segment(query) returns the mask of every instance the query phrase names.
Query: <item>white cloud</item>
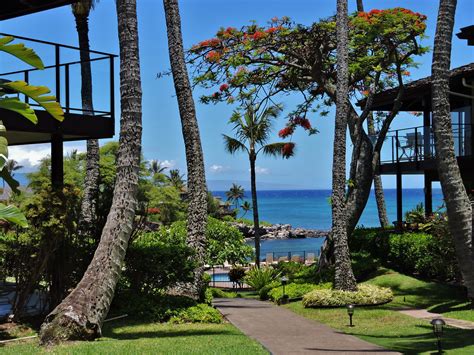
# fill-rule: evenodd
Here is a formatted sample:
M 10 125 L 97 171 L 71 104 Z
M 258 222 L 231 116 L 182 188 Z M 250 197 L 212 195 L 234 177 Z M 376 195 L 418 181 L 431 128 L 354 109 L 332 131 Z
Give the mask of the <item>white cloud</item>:
M 51 154 L 51 149 L 49 144 L 36 144 L 38 145 L 33 145 L 13 146 L 8 148 L 9 152 L 9 159 L 16 160 L 19 164 L 23 166 L 25 171 L 30 171 L 35 169 L 39 164 L 41 160 Z M 64 148 L 64 155 L 70 154 L 73 150 L 77 150 L 79 152 L 84 152 L 85 150 L 84 145 L 80 145 L 76 144 L 72 145 L 65 143 Z
M 267 168 L 265 168 L 257 166 L 256 165 L 255 170 L 256 174 L 261 175 L 268 175 L 270 172 L 271 171 Z
M 230 167 L 216 164 L 214 164 L 210 166 L 210 171 L 213 173 L 220 173 L 225 172 L 230 170 Z
M 160 161 L 162 167 L 166 167 L 164 168 L 170 169 L 174 168 L 176 166 L 176 162 L 173 160 L 162 160 L 164 161 Z

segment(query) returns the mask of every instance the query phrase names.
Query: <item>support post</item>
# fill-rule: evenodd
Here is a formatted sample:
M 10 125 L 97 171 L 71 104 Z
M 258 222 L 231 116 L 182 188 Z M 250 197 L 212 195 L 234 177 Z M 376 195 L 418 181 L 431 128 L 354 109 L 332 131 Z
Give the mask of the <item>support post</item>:
M 432 197 L 432 181 L 430 177 L 425 170 L 424 175 L 424 187 L 425 207 L 425 213 L 426 217 L 428 217 L 433 214 Z
M 51 173 L 52 185 L 54 189 L 62 189 L 64 184 L 63 169 L 63 139 L 61 133 L 53 133 L 51 138 Z
M 432 158 L 431 149 L 431 124 L 430 99 L 429 95 L 423 98 L 423 152 L 423 158 L 424 160 Z
M 403 224 L 403 215 L 402 194 L 402 176 L 400 166 L 397 167 L 396 180 L 396 188 L 397 208 L 397 226 L 398 228 L 402 228 Z

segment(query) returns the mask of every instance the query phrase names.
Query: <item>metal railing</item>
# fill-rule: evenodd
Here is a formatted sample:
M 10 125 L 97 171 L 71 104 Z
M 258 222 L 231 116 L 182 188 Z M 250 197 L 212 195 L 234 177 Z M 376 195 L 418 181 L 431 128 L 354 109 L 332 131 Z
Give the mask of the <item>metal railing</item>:
M 435 150 L 434 137 L 431 126 L 419 126 L 410 128 L 396 130 L 388 132 L 382 153 L 381 164 L 388 163 L 411 162 L 418 162 L 435 158 Z M 472 124 L 452 124 L 455 152 L 457 156 L 467 156 L 472 155 Z M 387 155 L 387 149 L 391 150 Z
M 80 84 L 78 89 L 71 90 L 71 70 L 77 68 L 80 70 L 80 64 L 84 62 L 80 58 L 81 49 L 78 47 L 36 39 L 4 33 L 0 33 L 0 36 L 10 36 L 21 41 L 32 42 L 53 51 L 54 64 L 44 65 L 44 69 L 30 68 L 11 71 L 0 74 L 1 79 L 16 80 L 23 80 L 29 84 L 32 75 L 37 72 L 46 73 L 52 73 L 48 79 L 53 82 L 53 87 L 49 87 L 53 92 L 65 113 L 79 113 L 84 115 L 109 117 L 113 119 L 115 115 L 114 74 L 114 59 L 118 55 L 93 50 L 89 50 L 92 72 L 96 63 L 104 63 L 107 69 L 108 73 L 102 71 L 100 79 L 101 85 L 105 84 L 108 88 L 109 92 L 108 103 L 108 108 L 89 110 L 82 108 L 80 94 L 81 96 Z M 73 57 L 78 57 L 78 60 L 73 60 L 63 61 L 62 56 L 66 50 L 72 51 Z M 100 92 L 101 100 L 94 100 L 94 107 L 103 103 L 104 90 L 93 90 Z M 42 107 L 30 101 L 25 95 L 24 100 L 36 109 Z M 70 103 L 74 100 L 79 107 L 75 107 Z M 32 86 L 38 84 L 31 82 Z M 93 80 L 98 78 L 93 76 Z M 39 84 L 44 85 L 41 81 Z

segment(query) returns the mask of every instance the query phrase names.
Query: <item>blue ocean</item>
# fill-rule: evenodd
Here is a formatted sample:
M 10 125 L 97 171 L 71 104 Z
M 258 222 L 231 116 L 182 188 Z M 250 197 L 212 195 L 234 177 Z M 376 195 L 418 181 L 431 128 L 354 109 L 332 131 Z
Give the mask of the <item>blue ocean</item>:
M 300 227 L 310 229 L 330 230 L 331 226 L 331 208 L 329 202 L 331 190 L 283 190 L 279 191 L 258 191 L 259 214 L 260 220 L 269 222 L 273 224 L 290 224 L 294 227 Z M 315 239 L 279 240 L 262 241 L 261 249 L 261 255 L 271 252 L 282 254 L 286 252 L 318 252 L 323 241 L 323 237 Z M 359 226 L 372 227 L 380 226 L 379 222 L 374 192 L 372 191 L 367 205 L 359 222 Z M 418 204 L 424 202 L 424 194 L 423 189 L 403 189 L 403 213 L 412 209 Z M 388 216 L 390 221 L 396 221 L 396 189 L 384 189 Z M 433 210 L 442 206 L 443 200 L 441 189 L 433 189 Z M 226 200 L 225 191 L 215 191 L 214 195 Z M 245 200 L 251 202 L 250 192 L 246 191 Z M 244 218 L 252 219 L 251 211 L 246 214 Z

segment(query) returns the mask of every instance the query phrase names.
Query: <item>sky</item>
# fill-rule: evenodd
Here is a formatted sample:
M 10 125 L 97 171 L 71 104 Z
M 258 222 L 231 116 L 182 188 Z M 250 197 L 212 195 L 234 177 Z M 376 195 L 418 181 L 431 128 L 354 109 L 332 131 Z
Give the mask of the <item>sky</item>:
M 161 0 L 139 0 L 138 5 L 139 43 L 143 97 L 143 153 L 146 159 L 156 159 L 164 162 L 167 167 L 187 171 L 178 108 L 171 76 L 157 78 L 157 74 L 168 70 L 169 66 L 165 21 Z M 297 23 L 308 25 L 322 18 L 335 14 L 336 0 L 236 0 L 232 1 L 202 0 L 181 0 L 180 5 L 184 46 L 188 48 L 200 41 L 213 37 L 220 27 L 239 27 L 253 20 L 263 24 L 273 17 L 288 16 Z M 310 137 L 299 129 L 293 137 L 297 145 L 296 156 L 287 160 L 259 157 L 257 163 L 257 180 L 261 189 L 323 189 L 331 187 L 332 150 L 334 110 L 326 117 L 309 117 L 320 133 Z M 225 188 L 232 182 L 237 182 L 247 187 L 249 178 L 248 159 L 244 154 L 232 156 L 225 152 L 221 134 L 232 134 L 231 128 L 227 123 L 234 107 L 224 103 L 215 105 L 202 105 L 198 99 L 203 90 L 196 90 L 194 94 L 204 153 L 206 173 L 210 188 L 215 190 Z M 56 9 L 0 22 L 0 32 L 78 46 L 74 20 L 69 5 Z M 114 0 L 101 0 L 90 15 L 90 44 L 92 49 L 119 54 L 115 5 Z M 428 16 L 426 33 L 428 37 L 422 43 L 431 47 L 433 43 L 438 5 L 437 0 L 364 0 L 365 11 L 375 8 L 404 7 Z M 10 157 L 20 162 L 24 172 L 34 170 L 40 159 L 49 154 L 49 145 L 10 147 Z M 474 61 L 474 47 L 468 47 L 466 41 L 453 37 L 452 68 Z M 458 0 L 455 28 L 455 34 L 462 27 L 474 24 L 474 0 Z M 109 96 L 100 79 L 105 70 L 98 65 L 93 71 L 95 109 L 108 108 L 105 98 Z M 411 71 L 413 80 L 430 75 L 432 52 L 416 60 L 421 64 L 419 68 Z M 392 128 L 398 128 L 422 125 L 421 118 L 402 115 L 396 118 Z M 403 181 L 404 187 L 422 187 L 422 178 L 418 176 L 406 176 Z M 27 43 L 39 53 L 45 63 L 51 62 L 52 54 L 39 46 Z M 291 111 L 298 99 L 290 95 L 280 99 L 287 111 Z M 85 142 L 65 143 L 65 153 L 75 149 L 85 152 Z M 273 141 L 278 141 L 277 131 L 285 125 L 284 113 L 274 127 Z M 116 70 L 116 112 L 119 113 L 119 78 Z M 384 177 L 385 188 L 395 187 L 395 177 Z M 1 55 L 0 60 L 2 72 L 12 64 Z M 349 11 L 355 11 L 355 0 L 349 0 Z M 38 77 L 31 84 L 47 84 Z M 119 132 L 119 114 L 116 118 L 116 132 Z M 72 79 L 79 83 L 78 72 Z M 77 83 L 77 95 L 81 92 Z

